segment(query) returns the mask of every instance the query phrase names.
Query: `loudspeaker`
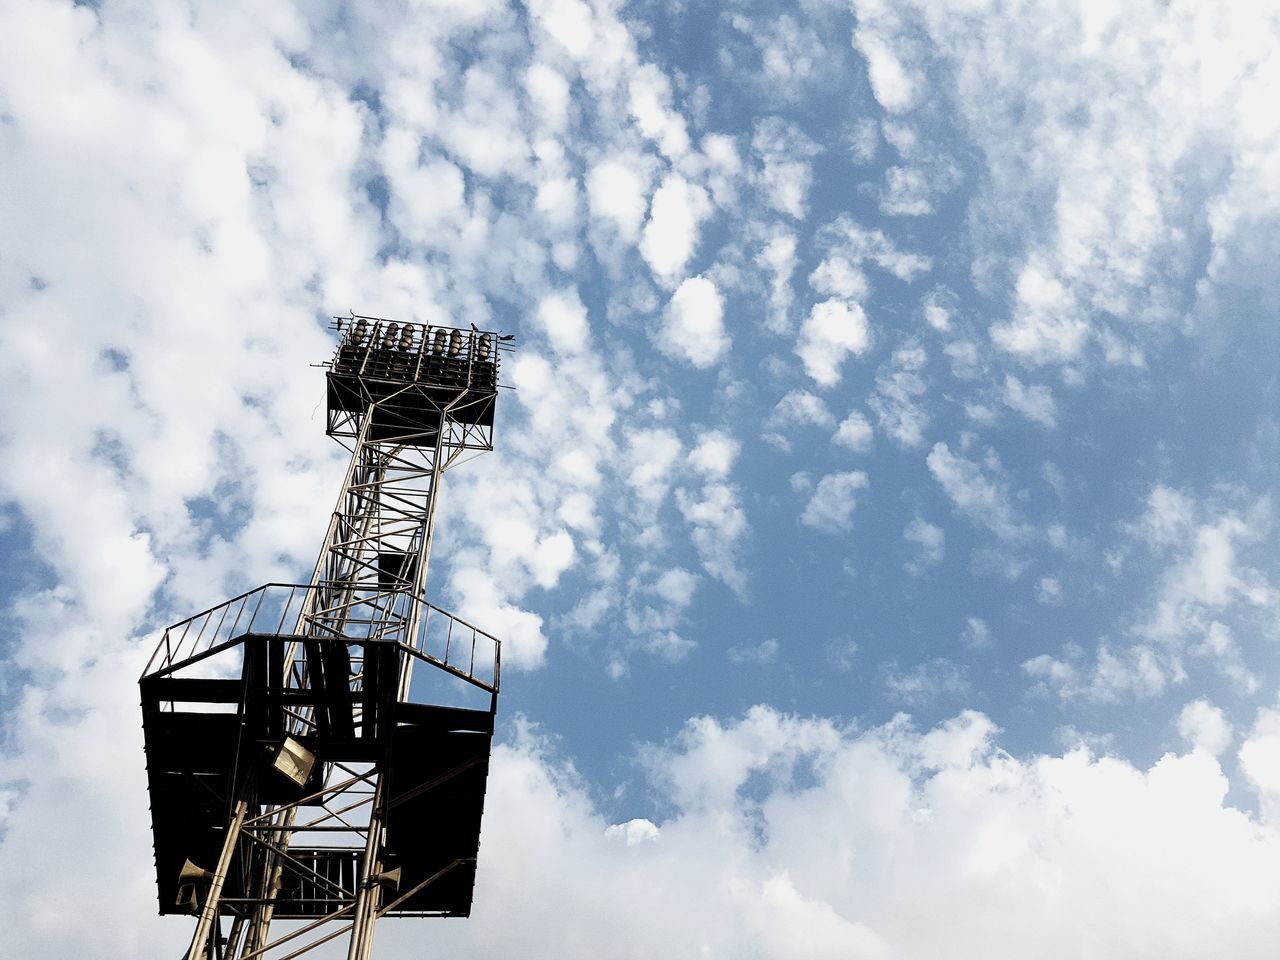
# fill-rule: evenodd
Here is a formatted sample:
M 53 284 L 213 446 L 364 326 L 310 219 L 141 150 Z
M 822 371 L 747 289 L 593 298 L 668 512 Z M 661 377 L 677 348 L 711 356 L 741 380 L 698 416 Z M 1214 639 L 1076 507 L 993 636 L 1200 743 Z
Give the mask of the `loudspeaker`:
M 198 913 L 201 906 L 199 892 L 214 876 L 213 872 L 199 867 L 187 859 L 180 871 L 175 906 L 182 908 L 193 914 Z
M 396 868 L 384 871 L 371 877 L 372 883 L 393 891 L 398 890 L 401 878 L 401 867 L 394 867 Z

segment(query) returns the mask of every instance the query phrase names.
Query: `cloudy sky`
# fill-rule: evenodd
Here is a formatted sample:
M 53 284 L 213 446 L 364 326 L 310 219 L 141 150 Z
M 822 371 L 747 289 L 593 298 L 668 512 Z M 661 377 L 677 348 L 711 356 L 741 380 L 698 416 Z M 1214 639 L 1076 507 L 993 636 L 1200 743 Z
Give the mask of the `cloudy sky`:
M 264 581 L 306 579 L 344 468 L 320 411 L 331 315 L 357 312 L 515 333 L 494 452 L 448 475 L 428 588 L 433 599 L 504 638 L 505 679 L 473 919 L 384 923 L 381 956 L 761 958 L 1272 957 L 1280 929 L 1280 552 L 1275 545 L 1280 484 L 1280 5 L 1271 0 L 725 2 L 136 3 L 11 0 L 0 6 L 0 593 L 0 929 L 14 957 L 176 956 L 192 926 L 156 913 L 136 682 L 159 628 Z

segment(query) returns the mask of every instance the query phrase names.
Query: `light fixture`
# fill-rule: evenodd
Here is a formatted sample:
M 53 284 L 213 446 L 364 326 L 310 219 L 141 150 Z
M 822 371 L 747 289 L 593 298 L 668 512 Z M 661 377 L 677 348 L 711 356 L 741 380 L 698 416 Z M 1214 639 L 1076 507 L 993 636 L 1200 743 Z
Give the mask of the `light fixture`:
M 401 351 L 408 351 L 412 348 L 413 342 L 413 329 L 409 324 L 405 324 L 402 329 L 400 339 L 398 346 Z
M 447 332 L 443 329 L 437 329 L 433 340 L 432 353 L 438 355 L 442 355 L 446 352 Z
M 286 737 L 274 756 L 270 766 L 299 787 L 305 786 L 310 778 L 316 762 L 315 754 L 291 737 Z
M 368 325 L 366 319 L 362 317 L 357 319 L 354 325 L 351 336 L 352 342 L 357 345 L 361 344 L 365 338 L 368 329 Z
M 386 326 L 382 345 L 384 349 L 390 349 L 394 347 L 399 331 L 399 324 L 392 322 Z
M 485 333 L 480 338 L 477 350 L 477 357 L 480 362 L 486 362 L 490 359 L 492 351 L 492 338 L 491 334 Z
M 460 355 L 462 344 L 462 338 L 461 331 L 455 329 L 450 332 L 448 354 L 451 358 Z

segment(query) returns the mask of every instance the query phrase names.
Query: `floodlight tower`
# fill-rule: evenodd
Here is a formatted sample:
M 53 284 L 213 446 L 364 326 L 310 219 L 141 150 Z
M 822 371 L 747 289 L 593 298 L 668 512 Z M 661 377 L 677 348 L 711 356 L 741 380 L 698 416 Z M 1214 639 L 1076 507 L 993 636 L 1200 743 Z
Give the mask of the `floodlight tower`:
M 340 341 L 327 373 L 327 433 L 352 451 L 350 463 L 310 584 L 268 584 L 167 628 L 140 681 L 160 912 L 199 916 L 186 960 L 285 960 L 347 936 L 348 960 L 371 957 L 374 923 L 381 916 L 467 916 L 471 907 L 481 818 L 500 675 L 500 644 L 495 638 L 426 601 L 424 589 L 439 479 L 463 455 L 491 450 L 502 338 L 495 333 L 353 316 L 335 321 Z

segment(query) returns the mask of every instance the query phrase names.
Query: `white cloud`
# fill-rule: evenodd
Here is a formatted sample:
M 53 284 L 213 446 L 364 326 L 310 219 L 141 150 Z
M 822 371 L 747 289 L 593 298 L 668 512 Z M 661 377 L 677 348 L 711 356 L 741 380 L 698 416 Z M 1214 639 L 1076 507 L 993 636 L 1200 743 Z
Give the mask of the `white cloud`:
M 875 97 L 886 111 L 899 114 L 913 106 L 917 95 L 918 82 L 895 55 L 890 45 L 873 32 L 859 28 L 854 35 L 855 43 L 866 58 L 869 76 Z
M 802 326 L 796 348 L 808 375 L 821 386 L 829 387 L 839 383 L 841 376 L 840 368 L 847 356 L 861 356 L 869 349 L 871 341 L 869 325 L 863 308 L 855 302 L 832 299 L 814 305 Z
M 922 302 L 922 314 L 927 324 L 935 330 L 946 333 L 951 327 L 951 319 L 955 311 L 954 300 L 955 296 L 944 288 L 939 287 L 931 291 Z
M 794 235 L 784 232 L 774 232 L 754 262 L 768 273 L 769 281 L 769 310 L 766 321 L 768 329 L 774 332 L 783 333 L 790 331 L 792 322 L 790 316 L 794 295 L 791 285 L 791 278 L 796 266 L 796 239 Z
M 668 174 L 654 194 L 640 244 L 640 252 L 658 279 L 665 284 L 673 286 L 683 273 L 697 246 L 702 222 L 709 216 L 712 210 L 710 201 L 704 189 L 687 181 L 677 174 Z
M 597 42 L 596 25 L 593 21 L 592 11 L 589 5 L 581 0 L 550 0 L 533 4 L 533 12 L 540 26 L 566 51 L 577 58 L 584 59 L 591 55 L 593 42 Z
M 660 427 L 627 431 L 627 448 L 622 462 L 627 481 L 641 502 L 651 509 L 655 509 L 666 497 L 672 482 L 673 466 L 682 451 L 681 441 L 670 429 Z
M 1155 652 L 1146 646 L 1131 647 L 1119 654 L 1113 654 L 1104 646 L 1099 648 L 1088 695 L 1091 699 L 1101 702 L 1117 702 L 1123 699 L 1140 699 L 1158 696 L 1164 691 L 1170 679 L 1169 675 L 1161 665 Z
M 846 217 L 840 217 L 821 229 L 821 238 L 829 255 L 842 256 L 856 265 L 869 261 L 903 282 L 910 282 L 931 268 L 931 260 L 927 256 L 903 251 L 887 236 L 880 230 L 866 228 Z
M 508 383 L 516 387 L 505 413 L 522 428 L 504 432 L 499 451 L 449 475 L 448 495 L 440 500 L 436 525 L 450 559 L 447 600 L 461 615 L 496 633 L 498 624 L 509 624 L 519 638 L 504 659 L 515 667 L 540 665 L 547 643 L 542 617 L 522 608 L 529 591 L 554 589 L 565 575 L 589 556 L 591 570 L 602 569 L 601 553 L 590 541 L 600 535 L 603 519 L 596 502 L 605 484 L 622 486 L 639 524 L 655 515 L 667 490 L 660 473 L 650 481 L 626 455 L 619 457 L 611 434 L 618 406 L 626 402 L 623 389 L 604 375 L 600 359 L 592 350 L 584 309 L 574 289 L 546 290 L 533 317 L 557 350 L 551 356 L 525 350 L 503 364 Z M 665 451 L 674 458 L 680 443 L 659 432 L 646 452 L 656 457 Z M 618 601 L 612 589 L 596 594 L 589 605 L 595 618 Z M 485 611 L 493 611 L 494 627 L 482 619 Z M 485 510 L 467 509 L 470 504 L 486 504 Z
M 485 631 L 502 639 L 503 666 L 530 668 L 541 665 L 548 646 L 541 616 L 520 608 L 506 599 L 507 595 L 489 572 L 475 567 L 456 566 L 450 578 L 450 593 L 456 598 L 458 610 L 464 610 L 469 621 L 484 625 Z M 546 552 L 539 554 L 539 559 L 547 564 L 547 582 L 554 582 L 552 571 L 557 575 L 571 563 L 573 554 L 572 542 L 563 534 L 533 547 Z
M 808 493 L 812 491 L 814 486 L 811 475 L 808 472 L 800 471 L 793 474 L 789 477 L 789 485 L 794 492 L 801 493 Z
M 1166 598 L 1169 603 L 1180 605 L 1183 601 L 1221 607 L 1238 597 L 1250 602 L 1265 603 L 1271 589 L 1255 575 L 1238 567 L 1235 561 L 1235 541 L 1256 536 L 1241 517 L 1229 514 L 1213 522 L 1198 526 L 1190 555 L 1172 571 L 1169 583 L 1171 594 Z M 1162 619 L 1173 614 L 1162 611 Z
M 861 300 L 869 294 L 870 288 L 868 280 L 858 263 L 849 259 L 845 255 L 838 253 L 827 256 L 809 276 L 809 284 L 817 293 L 849 300 Z
M 1015 376 L 1008 374 L 1005 379 L 1004 402 L 1009 408 L 1029 419 L 1046 427 L 1054 427 L 1056 423 L 1056 404 L 1048 388 L 1043 385 L 1026 386 Z
M 1257 694 L 1261 684 L 1259 676 L 1248 668 L 1241 650 L 1230 627 L 1215 619 L 1208 626 L 1200 643 L 1193 644 L 1189 649 L 1193 656 L 1211 658 L 1217 670 L 1230 681 L 1238 693 L 1245 695 Z
M 523 176 L 527 170 L 530 147 L 522 133 L 518 104 L 512 93 L 512 86 L 506 76 L 497 74 L 486 65 L 476 64 L 466 70 L 462 79 L 462 93 L 459 109 L 441 111 L 438 128 L 438 135 L 448 150 L 473 171 L 483 177 Z
M 1141 614 L 1133 634 L 1146 643 L 1156 644 L 1165 654 L 1169 674 L 1180 678 L 1188 667 L 1186 656 L 1206 660 L 1242 694 L 1254 694 L 1262 681 L 1248 666 L 1230 623 L 1249 623 L 1251 632 L 1256 631 L 1249 618 L 1260 612 L 1273 616 L 1280 607 L 1280 593 L 1261 571 L 1241 561 L 1239 554 L 1261 539 L 1270 526 L 1270 504 L 1262 499 L 1244 516 L 1217 503 L 1198 504 L 1186 494 L 1157 485 L 1148 497 L 1146 513 L 1129 529 L 1167 561 L 1154 602 Z
M 1185 537 L 1191 528 L 1194 519 L 1195 505 L 1191 498 L 1183 492 L 1158 484 L 1148 494 L 1147 507 L 1138 528 L 1147 542 L 1152 545 L 1168 545 L 1177 543 Z
M 1258 711 L 1254 724 L 1241 746 L 1238 755 L 1241 767 L 1250 784 L 1257 790 L 1263 815 L 1271 822 L 1280 814 L 1280 711 L 1272 708 L 1263 708 Z
M 1106 642 L 1099 644 L 1092 663 L 1075 664 L 1044 654 L 1031 658 L 1022 664 L 1023 671 L 1038 682 L 1034 690 L 1043 693 L 1053 692 L 1063 700 L 1079 699 L 1100 703 L 1112 703 L 1153 698 L 1164 692 L 1171 678 L 1155 650 L 1145 645 L 1134 645 L 1115 652 Z
M 644 220 L 649 177 L 646 171 L 633 161 L 620 157 L 600 162 L 591 169 L 587 179 L 587 189 L 591 212 L 596 218 L 609 222 L 625 240 L 634 243 L 639 237 L 641 224 Z
M 684 280 L 675 291 L 664 314 L 663 323 L 653 339 L 659 350 L 670 357 L 682 360 L 698 368 L 708 367 L 720 360 L 729 349 L 730 343 L 723 324 L 723 301 L 714 283 L 709 279 L 700 276 Z
M 753 177 L 764 195 L 765 203 L 771 208 L 796 219 L 803 219 L 806 214 L 806 198 L 812 179 L 809 160 L 819 152 L 819 148 L 798 129 L 776 117 L 769 117 L 757 123 L 752 142 L 752 148 L 759 162 L 759 168 Z
M 706 571 L 742 595 L 746 586 L 746 574 L 740 554 L 741 543 L 748 530 L 747 516 L 740 503 L 737 488 L 720 480 L 710 480 L 699 489 L 683 488 L 677 491 L 676 501 L 682 516 L 692 528 L 691 537 Z
M 776 661 L 780 648 L 780 642 L 775 638 L 768 638 L 757 644 L 749 644 L 730 647 L 727 653 L 729 661 L 736 665 L 752 664 L 757 665 L 766 665 Z
M 664 632 L 651 634 L 643 638 L 643 646 L 651 654 L 671 663 L 677 662 L 687 657 L 697 646 L 697 642 L 672 630 Z
M 969 712 L 931 730 L 917 731 L 904 719 L 861 733 L 759 707 L 734 720 L 691 719 L 675 743 L 647 748 L 644 792 L 654 791 L 667 819 L 613 822 L 600 811 L 586 786 L 529 734 L 497 750 L 486 805 L 486 832 L 473 916 L 467 924 L 443 924 L 437 934 L 440 950 L 461 958 L 518 952 L 534 942 L 562 957 L 598 956 L 623 941 L 647 956 L 682 954 L 694 942 L 714 956 L 870 958 L 941 956 L 1065 960 L 1087 953 L 1102 960 L 1148 954 L 1180 958 L 1223 956 L 1248 960 L 1270 957 L 1278 928 L 1268 884 L 1280 846 L 1274 829 L 1223 803 L 1227 782 L 1216 760 L 1204 753 L 1169 755 L 1144 768 L 1082 750 L 1017 759 L 999 747 L 991 721 Z M 403 923 L 381 927 L 378 940 L 390 951 L 413 948 L 417 927 Z M 933 904 L 930 923 L 919 923 L 920 903 Z M 559 920 L 568 913 L 580 919 L 569 927 Z
M 765 422 L 766 428 L 779 429 L 792 425 L 805 425 L 828 426 L 835 421 L 823 398 L 805 390 L 798 389 L 790 391 L 781 398 L 770 413 Z
M 939 657 L 927 662 L 923 662 L 904 672 L 891 671 L 884 682 L 891 695 L 901 701 L 914 706 L 930 706 L 943 698 L 956 698 L 968 694 L 971 689 L 963 667 L 945 658 Z
M 870 486 L 867 476 L 863 471 L 852 471 L 826 475 L 820 479 L 812 496 L 802 512 L 800 520 L 804 525 L 830 532 L 848 531 L 852 529 L 852 514 L 856 505 L 855 493 Z
M 905 541 L 915 545 L 916 555 L 908 562 L 907 567 L 910 572 L 918 574 L 926 567 L 940 563 L 945 553 L 945 534 L 942 528 L 916 517 L 904 528 L 902 536 Z
M 868 350 L 872 340 L 870 328 L 862 302 L 871 290 L 862 268 L 867 261 L 907 283 L 931 266 L 928 258 L 902 251 L 879 230 L 867 230 L 846 217 L 840 217 L 820 229 L 818 241 L 825 256 L 809 277 L 810 286 L 818 293 L 829 295 L 828 299 L 814 305 L 801 329 L 796 349 L 809 376 L 826 388 L 840 382 L 842 364 L 849 355 L 860 356 Z
M 1022 662 L 1022 669 L 1030 676 L 1038 679 L 1045 692 L 1051 687 L 1055 688 L 1062 696 L 1071 695 L 1063 691 L 1074 691 L 1078 682 L 1078 671 L 1070 664 L 1046 654 L 1042 654 Z
M 918 446 L 924 441 L 923 432 L 928 422 L 928 412 L 919 400 L 926 392 L 927 386 L 921 373 L 928 358 L 922 346 L 913 342 L 896 349 L 889 362 L 883 365 L 876 378 L 876 392 L 867 403 L 877 415 L 882 430 L 901 445 L 908 448 Z
M 894 166 L 885 171 L 885 187 L 881 194 L 879 205 L 881 212 L 890 216 L 921 216 L 933 212 L 933 205 L 930 198 L 931 188 L 928 175 L 925 170 L 909 167 Z
M 1178 716 L 1177 723 L 1178 732 L 1191 747 L 1205 750 L 1215 756 L 1219 756 L 1225 752 L 1234 738 L 1234 732 L 1223 711 L 1204 698 L 1199 698 L 1186 704 Z
M 774 19 L 758 16 L 753 18 L 735 13 L 726 16 L 734 28 L 750 37 L 760 57 L 758 84 L 760 94 L 767 99 L 782 98 L 789 101 L 797 100 L 813 84 L 830 78 L 840 64 L 839 51 L 832 49 L 804 15 L 799 18 L 787 12 Z
M 833 443 L 856 452 L 864 452 L 870 448 L 873 436 L 873 429 L 869 421 L 861 412 L 854 410 L 842 421 L 832 439 Z
M 525 73 L 525 90 L 546 127 L 554 131 L 562 131 L 567 122 L 570 103 L 570 88 L 565 76 L 546 63 L 537 62 L 531 65 Z
M 697 575 L 681 567 L 674 567 L 658 573 L 648 565 L 642 565 L 628 587 L 625 622 L 630 634 L 628 648 L 637 648 L 666 662 L 676 662 L 688 656 L 697 646 L 697 642 L 679 632 L 685 620 L 685 612 L 691 603 L 699 581 Z M 614 655 L 620 657 L 623 651 L 619 651 Z
M 1007 17 L 995 8 L 972 8 L 965 17 L 945 16 L 935 4 L 858 0 L 855 44 L 866 58 L 873 93 L 898 124 L 930 133 L 940 110 L 955 112 L 957 127 L 983 158 L 986 183 L 969 212 L 983 223 L 978 233 L 980 271 L 1015 284 L 1007 318 L 992 325 L 994 342 L 1031 363 L 1074 363 L 1096 342 L 1108 363 L 1131 363 L 1141 349 L 1115 351 L 1112 325 L 1125 327 L 1121 340 L 1150 338 L 1155 324 L 1178 326 L 1194 302 L 1210 313 L 1220 310 L 1211 294 L 1222 283 L 1270 289 L 1266 267 L 1280 210 L 1280 195 L 1273 189 L 1280 121 L 1264 107 L 1280 69 L 1272 56 L 1278 29 L 1262 4 L 1140 4 L 1126 12 L 1125 29 L 1092 27 L 1093 15 L 1072 4 L 1039 9 L 1034 17 Z M 942 89 L 925 104 L 920 94 L 925 75 L 952 78 Z M 1207 244 L 1208 263 L 1196 245 Z
M 697 585 L 697 577 L 688 571 L 678 568 L 663 572 L 654 583 L 653 589 L 656 594 L 674 607 L 681 608 L 687 607 L 690 603 Z
M 829 427 L 834 423 L 834 418 L 824 399 L 806 390 L 794 389 L 784 395 L 765 418 L 761 435 L 764 440 L 783 452 L 790 452 L 792 448 L 790 436 L 797 428 L 806 426 Z
M 620 824 L 612 824 L 605 829 L 605 836 L 611 838 L 616 837 L 621 838 L 627 847 L 656 840 L 661 836 L 661 830 L 647 818 L 637 818 Z
M 399 187 L 389 206 L 390 215 L 402 235 L 412 240 L 426 241 L 433 232 L 457 226 L 466 220 L 465 180 L 462 170 L 444 158 L 429 158 L 424 162 L 419 159 L 416 139 L 406 131 L 389 131 L 380 151 L 384 167 Z
M 737 139 L 727 134 L 717 133 L 707 133 L 701 137 L 699 144 L 700 151 L 678 164 L 687 177 L 700 180 L 709 192 L 716 206 L 722 210 L 733 212 L 739 207 L 743 173 L 743 161 L 739 154 Z
M 1037 363 L 1065 362 L 1076 359 L 1083 351 L 1090 329 L 1071 291 L 1057 278 L 1049 274 L 1042 263 L 1033 260 L 1023 267 L 1017 279 L 1013 320 L 992 325 L 990 330 L 993 341 L 1005 350 Z
M 977 347 L 971 341 L 957 340 L 947 344 L 944 348 L 944 353 L 950 360 L 953 375 L 962 380 L 971 380 L 976 378 L 981 371 Z
M 630 108 L 640 130 L 647 137 L 656 142 L 664 155 L 672 159 L 681 158 L 689 149 L 689 140 L 684 119 L 672 109 L 670 84 L 666 76 L 654 64 L 645 64 L 632 74 L 629 82 Z
M 966 646 L 976 650 L 989 649 L 994 643 L 989 625 L 984 619 L 973 617 L 967 617 L 961 639 Z
M 1057 606 L 1062 604 L 1062 590 L 1060 582 L 1056 577 L 1041 577 L 1037 584 L 1036 596 L 1037 602 L 1046 605 Z
M 722 479 L 728 475 L 740 451 L 741 445 L 729 435 L 720 431 L 706 431 L 700 435 L 697 444 L 689 455 L 689 461 L 692 467 L 711 478 Z
M 1145 642 L 1157 644 L 1169 659 L 1169 671 L 1177 676 L 1185 670 L 1184 655 L 1207 659 L 1243 693 L 1255 692 L 1260 681 L 1249 668 L 1233 633 L 1231 623 L 1247 623 L 1251 614 L 1280 610 L 1280 593 L 1262 571 L 1242 561 L 1240 554 L 1262 539 L 1270 524 L 1268 500 L 1257 501 L 1245 515 L 1215 502 L 1199 504 L 1183 492 L 1158 485 L 1151 490 L 1142 519 L 1128 528 L 1166 561 L 1155 600 L 1136 625 L 1135 634 Z
M 1007 488 L 1002 478 L 999 463 L 991 453 L 983 465 L 953 453 L 945 442 L 937 442 L 926 458 L 930 472 L 959 511 L 990 530 L 1003 540 L 1014 540 L 1026 535 L 1026 529 L 1017 519 L 1009 499 Z
M 589 327 L 586 308 L 582 303 L 575 288 L 545 296 L 539 303 L 536 318 L 556 351 L 570 354 L 579 352 L 586 347 L 589 336 Z

